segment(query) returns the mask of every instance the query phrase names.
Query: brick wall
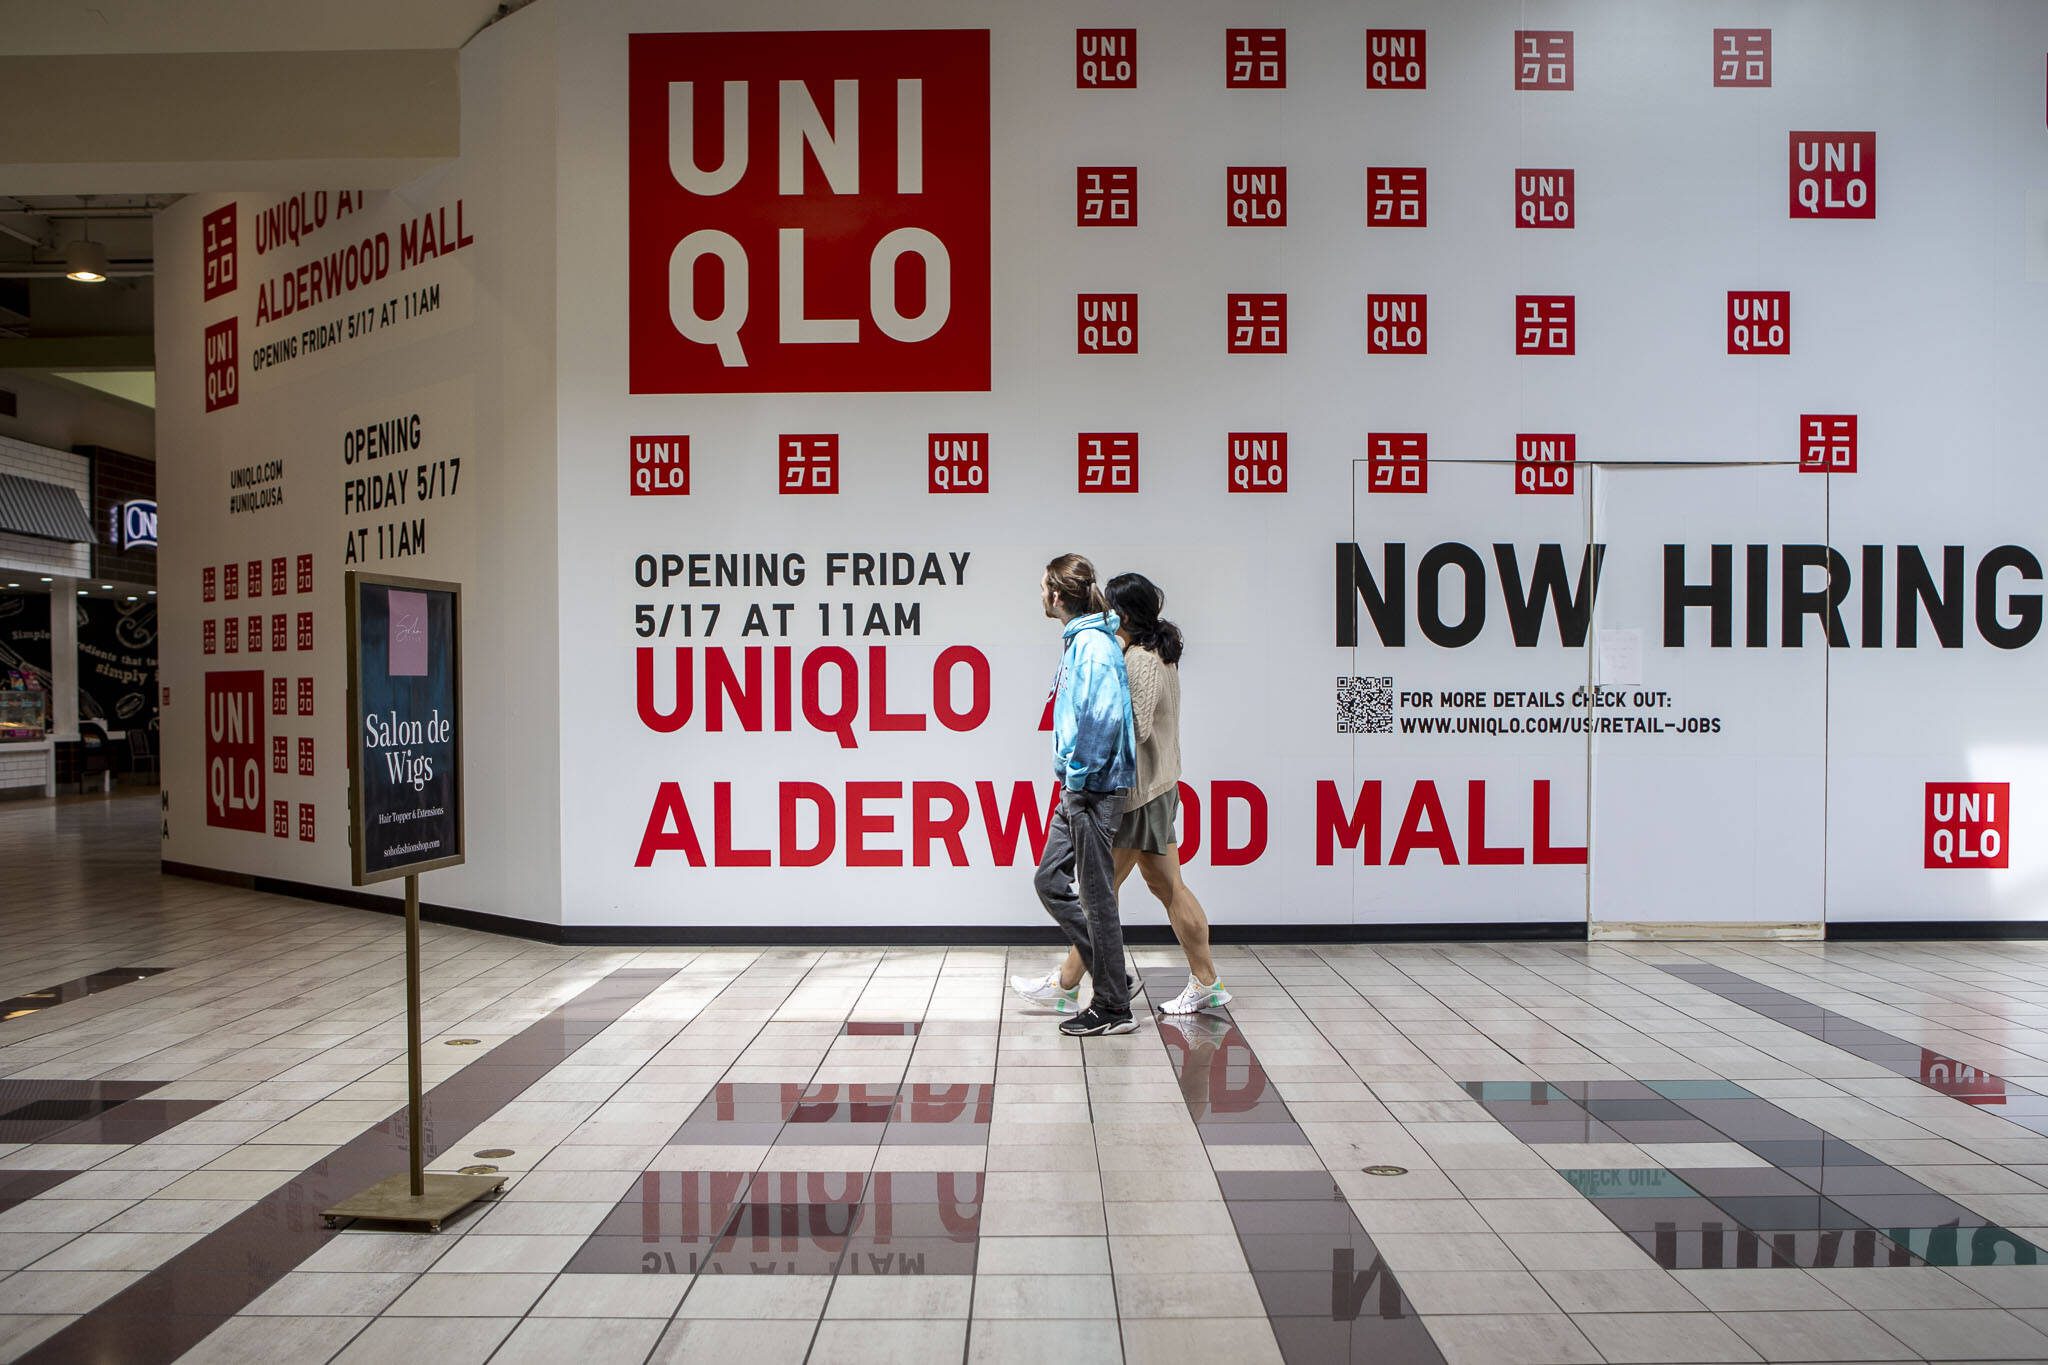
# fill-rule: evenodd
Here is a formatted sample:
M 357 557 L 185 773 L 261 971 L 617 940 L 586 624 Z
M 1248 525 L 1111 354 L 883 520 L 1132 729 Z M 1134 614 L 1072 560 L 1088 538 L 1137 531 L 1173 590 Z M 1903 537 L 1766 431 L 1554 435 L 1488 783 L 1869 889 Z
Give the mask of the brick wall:
M 56 484 L 76 491 L 82 509 L 90 508 L 91 464 L 84 456 L 51 449 L 0 435 L 0 472 Z M 0 572 L 87 578 L 91 572 L 91 547 L 83 544 L 73 545 L 0 531 Z

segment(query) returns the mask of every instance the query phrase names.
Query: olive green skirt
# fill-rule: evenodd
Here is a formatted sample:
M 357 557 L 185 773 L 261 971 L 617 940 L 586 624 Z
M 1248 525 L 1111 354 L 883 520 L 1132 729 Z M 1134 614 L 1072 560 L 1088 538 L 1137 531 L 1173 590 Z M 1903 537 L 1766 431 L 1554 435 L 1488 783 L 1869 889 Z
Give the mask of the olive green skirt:
M 1123 816 L 1113 841 L 1113 847 L 1162 855 L 1175 846 L 1174 822 L 1179 808 L 1178 785 L 1141 806 L 1127 811 Z

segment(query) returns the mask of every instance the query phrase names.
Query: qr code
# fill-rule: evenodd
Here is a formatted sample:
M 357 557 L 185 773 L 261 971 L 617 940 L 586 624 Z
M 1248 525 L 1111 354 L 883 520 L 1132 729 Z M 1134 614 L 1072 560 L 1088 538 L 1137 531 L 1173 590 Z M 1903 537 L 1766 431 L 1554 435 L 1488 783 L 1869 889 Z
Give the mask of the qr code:
M 1338 677 L 1337 682 L 1337 731 L 1342 734 L 1388 734 L 1393 732 L 1393 678 L 1387 677 Z

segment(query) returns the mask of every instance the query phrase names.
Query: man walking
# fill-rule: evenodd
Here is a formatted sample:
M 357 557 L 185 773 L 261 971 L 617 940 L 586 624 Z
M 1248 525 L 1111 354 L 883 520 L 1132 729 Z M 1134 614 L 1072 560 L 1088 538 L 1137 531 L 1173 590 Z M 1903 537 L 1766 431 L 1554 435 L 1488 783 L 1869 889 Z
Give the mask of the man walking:
M 1041 595 L 1046 616 L 1064 622 L 1064 649 L 1053 705 L 1054 758 L 1062 793 L 1033 883 L 1042 903 L 1076 949 L 1095 984 L 1089 1009 L 1060 1023 L 1061 1032 L 1077 1037 L 1135 1031 L 1114 879 L 1113 837 L 1136 774 L 1135 727 L 1116 614 L 1110 611 L 1090 560 L 1075 553 L 1053 559 L 1042 578 Z

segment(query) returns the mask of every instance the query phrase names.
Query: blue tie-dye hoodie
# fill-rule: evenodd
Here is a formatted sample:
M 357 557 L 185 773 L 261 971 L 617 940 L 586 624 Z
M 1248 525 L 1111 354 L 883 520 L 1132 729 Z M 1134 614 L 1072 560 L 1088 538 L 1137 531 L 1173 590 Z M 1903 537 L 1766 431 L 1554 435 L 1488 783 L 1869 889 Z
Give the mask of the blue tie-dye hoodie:
M 1105 792 L 1134 787 L 1136 774 L 1135 727 L 1122 648 L 1116 633 L 1120 620 L 1113 611 L 1074 617 L 1064 628 L 1065 649 L 1056 683 L 1053 722 L 1055 772 L 1066 789 Z

